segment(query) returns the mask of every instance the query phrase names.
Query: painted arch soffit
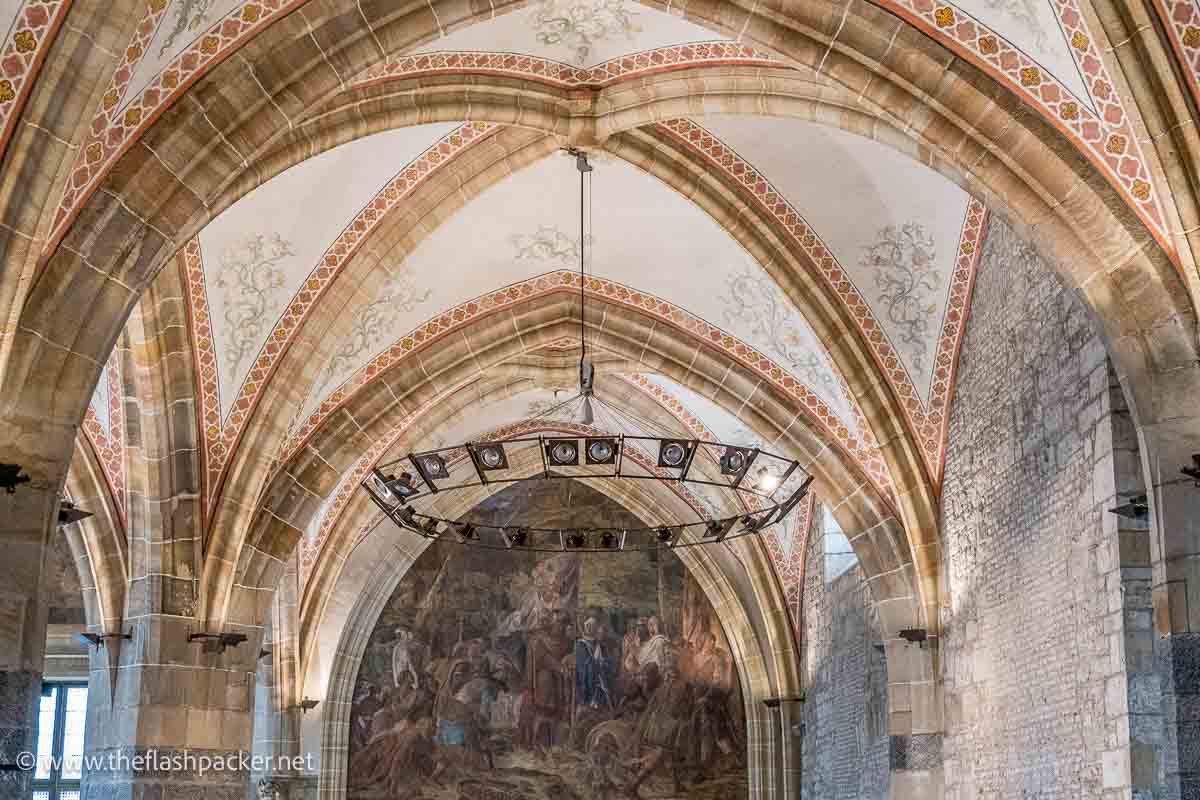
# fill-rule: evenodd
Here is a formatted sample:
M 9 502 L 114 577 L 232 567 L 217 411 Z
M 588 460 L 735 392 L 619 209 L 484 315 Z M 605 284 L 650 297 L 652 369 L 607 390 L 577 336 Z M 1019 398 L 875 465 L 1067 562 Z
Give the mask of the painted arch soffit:
M 114 499 L 114 505 L 123 523 L 127 521 L 127 500 L 125 492 L 125 413 L 119 351 L 115 348 L 104 366 L 83 420 L 82 432 L 91 446 Z
M 210 501 L 256 401 L 286 347 L 310 312 L 375 225 L 455 155 L 496 130 L 485 124 L 450 124 L 417 126 L 379 134 L 348 143 L 286 171 L 234 204 L 185 246 L 180 256 L 188 295 L 192 341 L 195 348 L 200 400 L 200 423 L 205 443 L 205 492 Z
M 70 0 L 0 0 L 0 156 L 4 152 L 10 139 L 17 120 L 17 112 L 27 96 L 44 60 L 48 50 L 70 6 Z
M 578 179 L 570 160 L 553 155 L 495 183 L 416 245 L 401 263 L 382 263 L 373 284 L 374 296 L 344 310 L 350 328 L 332 346 L 292 434 L 292 446 L 370 378 L 407 353 L 491 310 L 536 294 L 578 286 Z M 683 327 L 703 326 L 705 341 L 725 341 L 766 358 L 775 370 L 812 395 L 823 425 L 849 444 L 851 453 L 867 446 L 867 428 L 825 350 L 795 306 L 774 281 L 709 215 L 655 178 L 618 159 L 598 158 L 590 191 L 592 225 L 588 251 L 588 290 L 609 300 L 664 309 L 663 315 L 689 321 Z
M 928 0 L 874 0 L 1006 84 L 1072 140 L 1107 177 L 1169 250 L 1172 246 L 1146 164 L 1126 110 L 1076 0 L 960 0 L 954 5 Z M 149 10 L 128 47 L 92 121 L 90 138 L 79 154 L 56 213 L 48 248 L 58 242 L 74 215 L 121 154 L 193 82 L 280 17 L 305 6 L 305 0 L 150 0 Z M 555 9 L 566 0 L 540 0 L 508 15 L 489 18 L 426 44 L 422 56 L 433 57 L 461 39 L 460 47 L 470 45 L 491 24 L 524 38 L 505 45 L 521 52 L 460 51 L 453 61 L 408 61 L 403 53 L 391 54 L 367 74 L 395 74 L 428 70 L 472 72 L 483 66 L 545 78 L 548 63 L 609 74 L 605 67 L 641 53 L 659 53 L 654 59 L 690 63 L 696 55 L 678 50 L 704 42 L 663 44 L 667 39 L 701 37 L 703 29 L 676 17 L 624 0 L 584 3 L 593 18 L 585 25 L 564 25 Z M 761 53 L 717 49 L 700 59 L 756 59 Z M 1178 35 L 1200 47 L 1200 33 L 1193 37 L 1186 27 Z M 729 42 L 723 34 L 709 33 L 708 43 Z M 571 82 L 571 74 L 549 70 Z M 631 61 L 615 70 L 623 75 Z M 476 55 L 462 62 L 461 54 Z

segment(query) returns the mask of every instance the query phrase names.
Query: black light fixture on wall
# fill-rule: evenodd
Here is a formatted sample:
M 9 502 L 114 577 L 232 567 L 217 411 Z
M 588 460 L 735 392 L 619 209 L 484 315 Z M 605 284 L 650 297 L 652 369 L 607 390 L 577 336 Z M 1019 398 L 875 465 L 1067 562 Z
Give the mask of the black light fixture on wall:
M 1194 480 L 1197 488 L 1200 488 L 1200 454 L 1192 454 L 1192 460 L 1193 462 L 1191 466 L 1186 466 L 1181 469 L 1182 474 Z

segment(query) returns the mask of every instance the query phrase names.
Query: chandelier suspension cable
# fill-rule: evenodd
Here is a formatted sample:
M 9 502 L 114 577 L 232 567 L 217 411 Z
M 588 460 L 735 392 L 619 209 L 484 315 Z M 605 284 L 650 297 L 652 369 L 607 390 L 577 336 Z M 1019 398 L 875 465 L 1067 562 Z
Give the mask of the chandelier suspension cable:
M 752 535 L 785 520 L 809 491 L 814 478 L 796 459 L 766 451 L 752 445 L 706 441 L 672 424 L 664 424 L 594 396 L 594 366 L 587 358 L 586 315 L 587 246 L 593 216 L 591 166 L 585 153 L 571 148 L 580 177 L 579 243 L 580 333 L 579 392 L 529 418 L 548 421 L 547 431 L 461 443 L 407 454 L 375 466 L 360 486 L 395 525 L 424 537 L 496 549 L 522 548 L 532 551 L 628 551 L 697 546 Z M 536 527 L 503 512 L 489 520 L 485 514 L 453 519 L 437 515 L 438 501 L 421 510 L 435 495 L 528 482 L 562 480 L 618 480 L 627 488 L 648 480 L 671 486 L 697 517 L 696 522 L 665 510 L 657 525 L 614 529 L 600 521 L 566 529 Z M 721 491 L 722 507 L 741 507 L 733 514 L 717 508 L 712 491 Z M 568 408 L 569 421 L 550 419 Z
M 579 228 L 580 232 L 579 247 L 581 324 L 580 332 L 581 348 L 580 367 L 581 389 L 583 386 L 583 379 L 586 360 L 585 281 L 585 261 L 586 243 L 585 220 L 585 190 L 586 172 L 591 169 L 587 162 L 586 154 L 579 152 L 576 157 L 577 165 L 580 175 L 580 215 Z

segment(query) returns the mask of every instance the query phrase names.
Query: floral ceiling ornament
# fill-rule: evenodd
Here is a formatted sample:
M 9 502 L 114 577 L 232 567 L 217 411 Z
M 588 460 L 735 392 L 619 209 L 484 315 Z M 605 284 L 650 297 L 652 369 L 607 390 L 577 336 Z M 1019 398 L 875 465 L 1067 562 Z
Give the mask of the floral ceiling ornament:
M 207 16 L 213 0 L 183 0 L 176 10 L 174 27 L 169 33 L 159 50 L 158 58 L 161 58 L 174 47 L 178 38 L 186 31 L 195 31 L 206 25 L 208 21 Z
M 286 258 L 295 255 L 289 242 L 274 233 L 269 239 L 261 234 L 252 234 L 241 241 L 230 245 L 222 255 L 220 269 L 215 285 L 223 290 L 224 314 L 229 340 L 225 358 L 230 369 L 236 373 L 246 359 L 255 355 L 287 299 L 277 291 L 283 287 L 285 275 L 278 265 Z
M 860 263 L 872 271 L 880 300 L 885 307 L 888 320 L 900 329 L 900 347 L 909 355 L 915 372 L 924 373 L 928 365 L 926 361 L 939 304 L 935 296 L 945 279 L 934 267 L 935 247 L 933 238 L 919 222 L 908 222 L 900 226 L 890 225 L 880 230 L 874 243 L 866 247 Z
M 578 261 L 580 249 L 580 238 L 569 236 L 554 226 L 540 226 L 534 234 L 514 234 L 509 238 L 517 252 L 515 258 L 519 260 L 530 260 L 545 263 L 552 263 L 564 266 L 572 265 Z M 593 243 L 593 237 L 589 235 L 583 243 L 590 245 Z
M 533 19 L 539 43 L 550 46 L 562 45 L 571 49 L 575 63 L 580 64 L 586 63 L 594 43 L 613 37 L 622 35 L 631 40 L 641 29 L 634 21 L 635 14 L 626 7 L 625 0 L 542 0 Z
M 728 294 L 721 299 L 725 307 L 724 318 L 732 326 L 747 326 L 751 332 L 750 341 L 763 341 L 792 372 L 813 387 L 819 386 L 835 396 L 839 392 L 833 376 L 801 334 L 803 325 L 796 311 L 774 282 L 763 272 L 746 268 L 739 274 L 732 274 L 728 280 Z
M 431 296 L 431 290 L 418 290 L 407 270 L 391 274 L 382 285 L 378 295 L 359 312 L 347 337 L 321 372 L 317 382 L 318 389 L 313 395 L 318 398 L 323 397 L 335 377 L 358 363 L 363 355 L 377 350 L 402 314 L 411 314 Z

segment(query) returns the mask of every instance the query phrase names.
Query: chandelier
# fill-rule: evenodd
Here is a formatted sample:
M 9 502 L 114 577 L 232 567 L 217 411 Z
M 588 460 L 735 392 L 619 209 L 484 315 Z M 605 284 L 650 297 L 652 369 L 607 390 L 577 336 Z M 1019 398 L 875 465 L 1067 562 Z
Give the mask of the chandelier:
M 425 537 L 487 548 L 594 552 L 635 551 L 703 545 L 754 534 L 783 521 L 809 492 L 813 479 L 797 461 L 760 448 L 685 437 L 605 401 L 594 394 L 594 367 L 587 357 L 585 318 L 585 186 L 592 167 L 584 153 L 571 150 L 580 178 L 580 356 L 578 393 L 527 421 L 523 427 L 538 434 L 475 441 L 411 453 L 376 466 L 361 484 L 372 500 L 396 525 Z M 561 528 L 536 527 L 513 518 L 463 520 L 461 515 L 439 510 L 439 504 L 456 497 L 475 506 L 494 489 L 524 482 L 556 480 L 615 482 L 630 491 L 636 481 L 657 481 L 691 510 L 694 519 L 676 516 L 642 528 L 581 527 Z M 654 503 L 663 514 L 665 505 Z

